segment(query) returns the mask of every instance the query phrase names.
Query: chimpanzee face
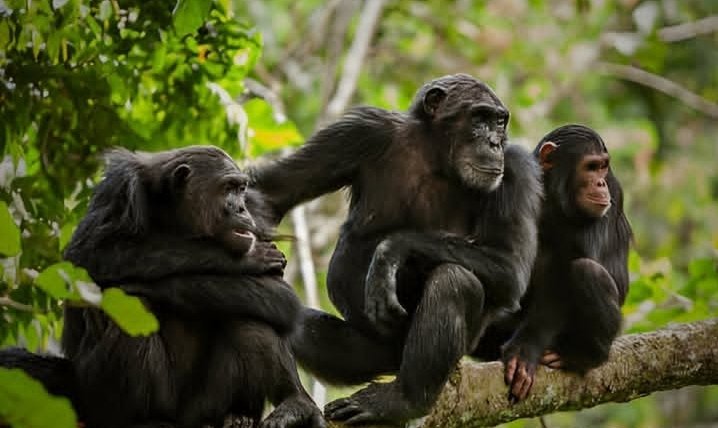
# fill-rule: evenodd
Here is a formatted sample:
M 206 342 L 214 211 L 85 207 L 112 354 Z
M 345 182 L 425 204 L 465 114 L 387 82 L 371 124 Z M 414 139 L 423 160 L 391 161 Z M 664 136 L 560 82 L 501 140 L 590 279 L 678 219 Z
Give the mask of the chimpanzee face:
M 487 85 L 467 75 L 456 75 L 436 81 L 435 85 L 425 90 L 423 98 L 423 115 L 430 121 L 435 136 L 441 144 L 446 143 L 444 160 L 463 183 L 470 188 L 482 191 L 494 191 L 502 182 L 504 171 L 504 150 L 507 138 L 506 129 L 510 113 Z
M 504 150 L 506 142 L 506 128 L 508 121 L 508 111 L 501 106 L 492 104 L 480 103 L 470 108 L 470 116 L 463 131 L 453 143 L 453 163 L 460 178 L 468 186 L 475 189 L 485 191 L 494 191 L 501 183 L 504 172 Z
M 609 154 L 604 152 L 602 153 L 587 153 L 576 163 L 575 180 L 575 194 L 577 206 L 580 212 L 590 217 L 597 218 L 603 217 L 607 213 L 611 206 L 611 197 L 608 185 L 606 180 L 609 170 Z
M 246 205 L 247 185 L 250 179 L 238 167 L 231 158 L 217 149 L 218 153 L 210 153 L 204 156 L 197 155 L 177 167 L 173 173 L 176 188 L 181 194 L 178 209 L 188 228 L 193 230 L 195 235 L 215 238 L 224 243 L 227 248 L 240 254 L 245 254 L 251 250 L 257 238 L 256 224 Z

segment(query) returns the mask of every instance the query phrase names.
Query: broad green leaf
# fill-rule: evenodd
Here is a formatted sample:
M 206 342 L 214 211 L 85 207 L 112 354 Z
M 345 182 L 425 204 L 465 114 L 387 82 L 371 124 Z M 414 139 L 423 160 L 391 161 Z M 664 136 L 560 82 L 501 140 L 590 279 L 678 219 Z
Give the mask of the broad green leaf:
M 158 330 L 159 324 L 156 318 L 144 305 L 138 297 L 128 295 L 119 288 L 110 288 L 104 291 L 101 306 L 104 311 L 126 332 L 133 336 L 146 336 Z
M 59 240 L 60 250 L 64 250 L 64 249 L 69 242 L 75 230 L 76 225 L 71 223 L 65 223 L 60 230 Z
M 41 383 L 35 380 L 19 369 L 12 369 L 0 368 L 0 419 L 5 421 L 15 428 L 44 428 L 48 427 L 63 428 L 76 428 L 77 424 L 76 416 L 68 399 L 49 395 Z
M 84 269 L 74 266 L 71 262 L 64 261 L 52 265 L 43 270 L 35 280 L 35 285 L 42 289 L 51 296 L 57 299 L 68 298 L 78 294 L 73 293 L 72 285 L 77 281 L 92 282 L 87 273 Z
M 183 36 L 190 33 L 193 33 L 202 25 L 209 14 L 211 4 L 211 0 L 178 0 L 175 9 L 173 10 L 174 20 L 174 26 L 176 31 L 179 36 Z
M 11 257 L 19 254 L 21 249 L 20 230 L 13 220 L 7 205 L 4 201 L 0 201 L 0 236 L 3 236 L 0 240 L 0 255 Z

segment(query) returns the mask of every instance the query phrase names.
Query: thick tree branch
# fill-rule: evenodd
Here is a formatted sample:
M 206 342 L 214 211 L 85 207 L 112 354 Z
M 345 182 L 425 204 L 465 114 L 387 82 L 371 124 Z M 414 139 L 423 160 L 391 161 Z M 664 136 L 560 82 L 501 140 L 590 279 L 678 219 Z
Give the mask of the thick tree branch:
M 623 336 L 616 340 L 607 363 L 588 373 L 585 377 L 540 367 L 537 374 L 535 383 L 527 400 L 515 405 L 509 405 L 507 389 L 503 381 L 503 365 L 497 362 L 487 363 L 463 362 L 459 370 L 454 373 L 431 414 L 416 426 L 424 428 L 456 428 L 490 426 L 520 418 L 533 417 L 558 411 L 583 409 L 609 402 L 626 402 L 657 391 L 675 389 L 690 385 L 718 384 L 718 347 L 714 345 L 718 336 L 718 319 L 676 325 L 649 333 Z

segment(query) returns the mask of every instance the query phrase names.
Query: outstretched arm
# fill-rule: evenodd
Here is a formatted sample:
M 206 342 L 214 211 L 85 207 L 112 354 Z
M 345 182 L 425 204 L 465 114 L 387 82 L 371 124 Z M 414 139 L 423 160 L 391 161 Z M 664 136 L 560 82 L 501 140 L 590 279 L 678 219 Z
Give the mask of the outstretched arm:
M 247 276 L 235 277 L 227 275 L 186 275 L 170 277 L 152 283 L 131 283 L 120 285 L 122 289 L 131 294 L 146 298 L 152 306 L 165 307 L 191 317 L 248 318 L 265 322 L 281 333 L 290 332 L 298 318 L 301 307 L 301 303 L 291 287 L 278 276 Z
M 403 119 L 398 114 L 371 107 L 360 107 L 352 110 L 334 123 L 316 132 L 305 144 L 292 154 L 270 162 L 250 168 L 249 173 L 252 178 L 252 186 L 261 191 L 272 208 L 274 222 L 278 223 L 287 212 L 295 206 L 303 202 L 352 184 L 361 165 L 378 158 L 390 143 L 397 124 Z

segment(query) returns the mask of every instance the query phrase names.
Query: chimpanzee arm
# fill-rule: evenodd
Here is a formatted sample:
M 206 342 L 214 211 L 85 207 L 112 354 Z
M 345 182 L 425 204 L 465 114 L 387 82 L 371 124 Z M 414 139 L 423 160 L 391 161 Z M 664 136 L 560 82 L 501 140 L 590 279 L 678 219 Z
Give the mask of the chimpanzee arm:
M 152 306 L 167 308 L 189 317 L 216 318 L 249 318 L 266 322 L 281 334 L 291 330 L 295 324 L 299 315 L 301 304 L 291 287 L 278 276 L 246 276 L 236 277 L 221 275 L 186 275 L 169 277 L 152 283 L 131 283 L 120 285 L 122 289 L 131 294 L 146 298 Z
M 273 221 L 278 222 L 293 207 L 303 202 L 352 184 L 360 166 L 378 158 L 391 142 L 398 122 L 398 114 L 371 107 L 361 107 L 353 109 L 336 122 L 318 131 L 295 152 L 289 155 L 262 165 L 258 165 L 248 171 L 253 180 L 251 185 L 262 192 L 273 209 Z
M 366 290 L 367 314 L 374 322 L 383 323 L 401 313 L 396 296 L 396 271 L 408 258 L 417 258 L 427 267 L 444 263 L 455 263 L 473 272 L 484 286 L 487 300 L 494 309 L 513 311 L 519 309 L 519 300 L 527 287 L 537 249 L 537 224 L 542 194 L 539 168 L 528 153 L 516 146 L 509 146 L 505 153 L 504 180 L 496 191 L 478 197 L 482 200 L 469 202 L 476 204 L 475 238 L 439 232 L 398 232 L 390 235 L 377 247 L 367 277 Z
M 471 242 L 468 238 L 444 233 L 426 232 L 400 232 L 389 235 L 376 249 L 366 278 L 366 311 L 369 318 L 377 324 L 384 324 L 397 313 L 402 313 L 396 294 L 396 272 L 408 259 L 419 260 L 421 265 L 430 268 L 446 263 L 457 264 L 473 272 L 483 285 L 487 301 L 492 308 L 514 312 L 519 309 L 519 300 L 526 287 L 526 279 L 517 274 L 522 270 L 518 264 L 525 262 L 516 258 L 509 249 Z
M 549 350 L 555 352 L 551 347 L 557 337 L 566 327 L 566 322 L 571 320 L 567 314 L 565 300 L 570 297 L 562 292 L 564 284 L 558 280 L 559 276 L 554 275 L 550 278 L 549 265 L 545 259 L 538 261 L 532 279 L 531 287 L 522 302 L 523 306 L 520 317 L 521 321 L 511 338 L 502 347 L 502 360 L 504 364 L 505 381 L 509 388 L 509 400 L 516 401 L 524 399 L 532 387 L 536 369 L 545 351 Z M 566 265 L 565 270 L 570 269 Z
M 104 286 L 126 281 L 153 281 L 167 276 L 186 274 L 260 274 L 272 272 L 281 272 L 286 262 L 283 255 L 273 244 L 257 240 L 253 251 L 246 255 L 233 254 L 218 244 L 216 240 L 205 238 L 190 239 L 186 237 L 162 233 L 150 233 L 139 238 L 117 237 L 111 242 L 95 243 L 91 251 L 81 250 L 80 246 L 69 247 L 65 254 L 65 258 L 73 263 L 86 269 L 90 275 L 99 285 Z
M 623 306 L 629 287 L 628 260 L 629 249 L 632 235 L 630 226 L 621 208 L 618 214 L 613 215 L 610 219 L 610 224 L 609 232 L 603 242 L 606 247 L 605 256 L 601 263 L 610 274 L 615 282 L 619 297 L 619 304 Z

